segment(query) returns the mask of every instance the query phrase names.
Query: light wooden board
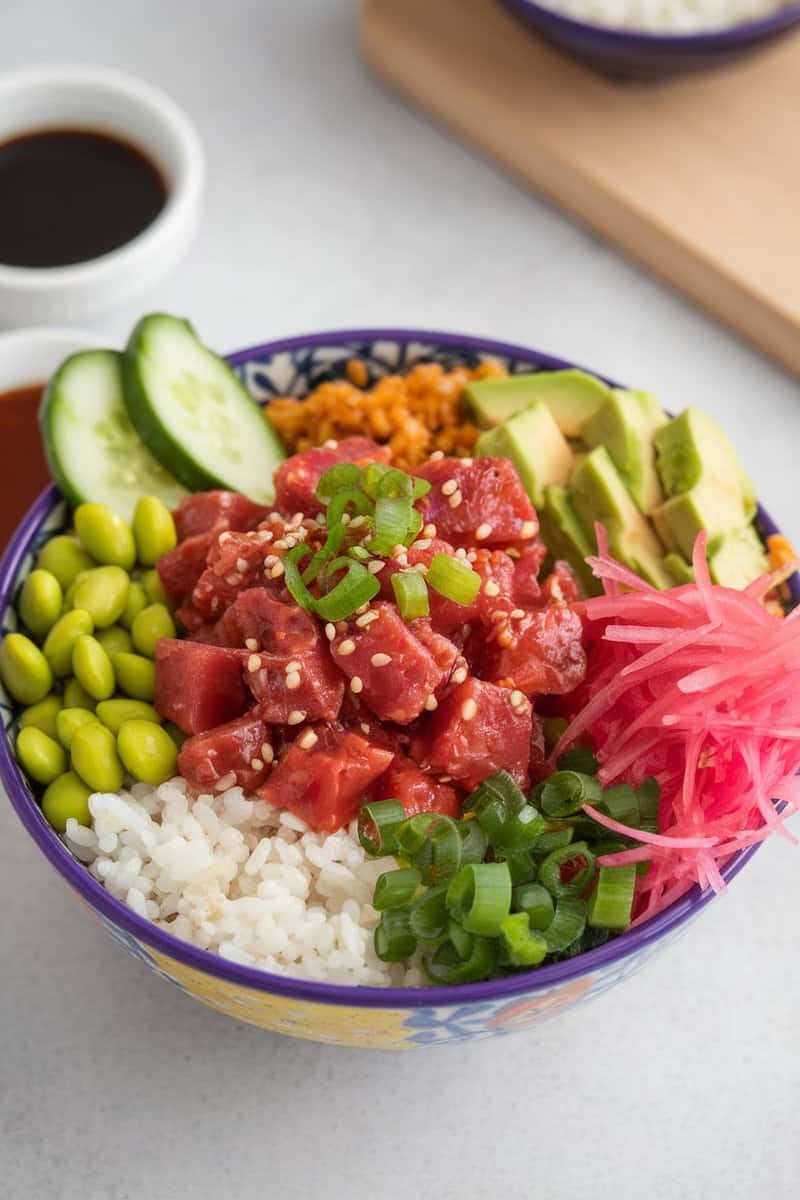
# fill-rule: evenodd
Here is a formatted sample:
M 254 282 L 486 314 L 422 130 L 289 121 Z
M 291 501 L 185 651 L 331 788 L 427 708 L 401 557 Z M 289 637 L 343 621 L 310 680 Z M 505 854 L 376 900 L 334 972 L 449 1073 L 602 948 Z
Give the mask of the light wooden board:
M 605 79 L 537 39 L 492 0 L 362 0 L 361 37 L 364 56 L 383 79 L 494 157 L 527 183 L 631 254 L 793 371 L 800 374 L 800 36 L 791 37 L 741 64 L 700 75 L 649 85 L 620 84 Z

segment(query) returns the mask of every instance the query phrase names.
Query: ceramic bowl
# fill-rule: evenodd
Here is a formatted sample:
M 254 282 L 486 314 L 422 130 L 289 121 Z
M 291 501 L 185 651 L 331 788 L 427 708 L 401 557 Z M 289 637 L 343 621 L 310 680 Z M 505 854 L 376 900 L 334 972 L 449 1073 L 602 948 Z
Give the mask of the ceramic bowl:
M 549 40 L 607 74 L 625 78 L 653 79 L 716 67 L 742 58 L 790 32 L 800 24 L 800 3 L 793 3 L 765 17 L 729 28 L 702 33 L 670 35 L 642 33 L 578 21 L 555 12 L 531 0 L 498 0 L 510 11 Z
M 120 946 L 182 991 L 214 1009 L 265 1029 L 312 1040 L 351 1046 L 399 1049 L 485 1037 L 524 1029 L 602 993 L 632 973 L 686 929 L 710 903 L 714 894 L 696 889 L 649 922 L 592 951 L 563 962 L 498 980 L 464 986 L 403 989 L 359 988 L 311 982 L 240 966 L 180 941 L 139 916 L 108 893 L 70 853 L 44 819 L 15 762 L 9 738 L 13 730 L 13 713 L 7 697 L 1 697 L 4 733 L 0 738 L 0 781 L 27 832 L 76 895 L 86 912 L 100 923 Z M 402 371 L 417 361 L 475 364 L 485 357 L 497 359 L 513 373 L 566 367 L 570 364 L 526 348 L 488 340 L 440 333 L 381 329 L 327 333 L 273 342 L 235 353 L 229 360 L 260 403 L 277 394 L 304 395 L 321 381 L 342 377 L 349 358 L 363 359 L 373 380 L 388 373 Z M 40 544 L 65 525 L 66 509 L 55 488 L 43 493 L 21 523 L 0 564 L 0 616 L 4 633 L 16 624 L 11 602 Z M 753 856 L 755 846 L 731 859 L 722 874 L 730 881 Z M 777 531 L 769 516 L 760 509 L 759 519 L 765 535 Z M 800 591 L 795 584 L 794 602 L 800 601 Z

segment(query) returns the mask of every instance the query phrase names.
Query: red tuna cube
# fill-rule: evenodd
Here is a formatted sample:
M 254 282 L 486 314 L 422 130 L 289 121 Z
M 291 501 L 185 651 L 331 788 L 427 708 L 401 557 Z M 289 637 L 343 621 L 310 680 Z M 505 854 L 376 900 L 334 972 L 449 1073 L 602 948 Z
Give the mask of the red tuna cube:
M 413 567 L 422 566 L 428 567 L 435 555 L 441 553 L 455 555 L 455 550 L 452 544 L 438 537 L 432 538 L 422 538 L 417 540 L 408 550 L 405 557 L 396 558 L 392 557 L 385 560 L 385 566 L 378 576 L 381 586 L 381 593 L 387 600 L 395 601 L 394 592 L 391 583 L 391 578 L 396 572 Z M 478 612 L 476 604 L 462 605 L 443 597 L 433 589 L 429 589 L 430 618 L 432 627 L 437 631 L 444 634 L 450 633 L 476 619 Z
M 284 603 L 267 589 L 259 587 L 241 591 L 216 626 L 219 644 L 293 656 L 300 655 L 320 644 L 321 636 L 317 621 L 294 603 Z
M 282 655 L 262 653 L 250 653 L 247 657 L 246 681 L 257 702 L 257 712 L 268 724 L 295 725 L 307 720 L 335 720 L 339 714 L 345 689 L 344 679 L 331 660 L 327 647 L 321 642 L 311 648 L 306 648 L 302 654 L 291 656 L 288 652 Z
M 388 767 L 392 759 L 392 752 L 374 745 L 352 730 L 337 730 L 324 725 L 306 727 L 288 748 L 268 779 L 259 790 L 260 797 L 278 809 L 288 809 L 318 831 L 333 832 L 349 824 L 367 797 L 374 782 Z
M 221 490 L 212 490 L 187 496 L 173 513 L 179 542 L 202 533 L 214 531 L 251 529 L 263 519 L 268 511 L 267 507 L 257 504 L 239 493 Z
M 397 754 L 388 769 L 378 780 L 373 789 L 373 799 L 378 800 L 394 798 L 400 801 L 409 816 L 425 812 L 434 812 L 460 819 L 462 808 L 462 801 L 455 788 L 439 782 L 421 770 L 413 760 L 401 754 Z
M 349 623 L 345 633 L 338 633 L 331 645 L 333 660 L 339 669 L 349 677 L 351 691 L 379 718 L 406 725 L 418 716 L 445 676 L 431 653 L 414 634 L 391 605 L 380 601 L 368 611 L 375 616 L 365 625 L 366 614 Z
M 408 623 L 409 628 L 415 636 L 430 653 L 443 673 L 444 677 L 437 692 L 450 681 L 454 673 L 460 668 L 464 669 L 466 664 L 460 649 L 451 639 L 433 629 L 431 622 L 425 618 L 418 618 Z
M 539 576 L 547 551 L 543 542 L 537 539 L 533 544 L 518 551 L 519 556 L 515 561 L 515 567 L 513 585 L 513 597 L 515 604 L 523 608 L 535 607 L 541 603 L 541 587 L 539 583 Z
M 252 792 L 263 783 L 272 763 L 273 753 L 270 734 L 264 722 L 256 715 L 249 713 L 238 719 L 188 738 L 180 750 L 178 764 L 180 773 L 197 792 L 213 792 L 220 780 L 231 779 L 227 786 L 240 786 L 247 792 Z
M 434 522 L 438 535 L 456 544 L 507 545 L 512 542 L 533 540 L 538 532 L 538 520 L 534 509 L 511 462 L 502 458 L 482 458 L 470 459 L 445 458 L 424 464 L 414 472 L 431 483 L 431 491 L 418 503 L 425 522 Z
M 574 604 L 582 598 L 581 590 L 572 568 L 566 561 L 558 560 L 554 563 L 552 572 L 546 578 L 542 586 L 542 600 L 547 603 L 558 604 Z
M 552 605 L 547 608 L 517 616 L 512 612 L 505 621 L 497 623 L 488 636 L 484 664 L 485 676 L 507 687 L 515 688 L 527 694 L 562 694 L 570 692 L 582 682 L 586 671 L 586 656 L 582 643 L 582 624 L 577 612 L 565 605 Z
M 280 464 L 275 473 L 276 508 L 289 515 L 299 512 L 314 515 L 321 511 L 322 507 L 316 497 L 316 488 L 321 476 L 331 467 L 342 462 L 388 462 L 391 456 L 389 448 L 362 437 L 351 437 L 330 445 L 310 449 L 294 455 Z
M 471 677 L 451 691 L 440 703 L 438 709 L 423 721 L 415 732 L 410 749 L 411 757 L 425 770 L 448 776 L 471 790 L 489 776 L 500 770 L 508 771 L 523 788 L 528 786 L 532 731 L 532 706 L 521 692 L 509 690 Z
M 191 734 L 203 732 L 240 716 L 248 707 L 249 695 L 243 681 L 243 664 L 247 653 L 199 643 L 163 638 L 158 641 L 156 648 L 156 676 L 154 705 L 163 717 L 174 722 L 183 732 Z
M 216 538 L 215 533 L 202 533 L 188 538 L 159 558 L 157 565 L 158 574 L 170 600 L 177 603 L 189 596 L 206 567 L 207 555 Z

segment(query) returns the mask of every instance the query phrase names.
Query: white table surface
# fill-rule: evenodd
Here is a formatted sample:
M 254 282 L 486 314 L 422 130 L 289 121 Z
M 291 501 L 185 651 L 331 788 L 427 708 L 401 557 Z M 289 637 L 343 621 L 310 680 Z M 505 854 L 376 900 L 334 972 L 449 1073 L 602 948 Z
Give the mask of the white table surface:
M 800 852 L 781 842 L 769 845 L 692 931 L 639 974 L 590 1005 L 528 1034 L 413 1054 L 340 1050 L 266 1034 L 205 1010 L 146 972 L 85 918 L 8 810 L 0 810 L 0 1195 L 11 1200 L 233 1200 L 535 1196 L 544 1200 L 656 1198 L 660 1200 L 785 1200 L 798 1194 Z M 207 341 L 225 351 L 283 334 L 361 324 L 428 326 L 525 341 L 654 391 L 673 409 L 698 402 L 723 420 L 759 483 L 761 496 L 794 538 L 800 536 L 794 484 L 800 417 L 796 384 L 736 339 L 383 91 L 361 66 L 354 48 L 353 9 L 348 0 L 112 0 L 0 2 L 0 71 L 34 62 L 67 60 L 119 65 L 167 87 L 195 118 L 208 151 L 210 178 L 203 229 L 184 265 L 140 306 L 94 323 L 110 337 L 121 338 L 145 305 L 190 315 Z

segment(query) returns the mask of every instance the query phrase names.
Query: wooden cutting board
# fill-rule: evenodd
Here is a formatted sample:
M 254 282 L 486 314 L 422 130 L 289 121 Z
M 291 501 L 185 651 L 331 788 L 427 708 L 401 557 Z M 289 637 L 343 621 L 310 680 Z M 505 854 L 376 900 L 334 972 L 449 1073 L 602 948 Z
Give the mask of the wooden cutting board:
M 361 39 L 364 57 L 384 80 L 483 149 L 525 182 L 639 260 L 796 373 L 800 374 L 800 36 L 790 37 L 741 64 L 692 77 L 655 84 L 623 84 L 604 79 L 532 35 L 493 0 L 362 0 Z

